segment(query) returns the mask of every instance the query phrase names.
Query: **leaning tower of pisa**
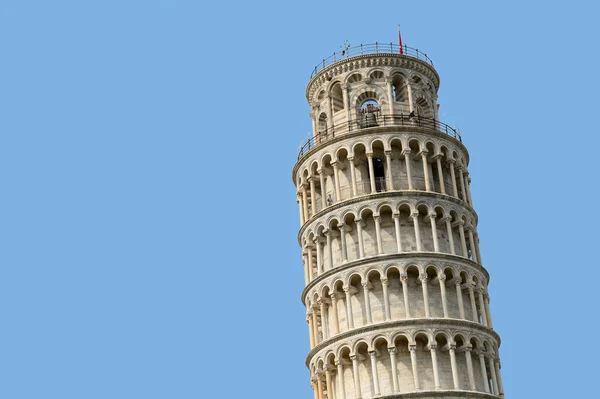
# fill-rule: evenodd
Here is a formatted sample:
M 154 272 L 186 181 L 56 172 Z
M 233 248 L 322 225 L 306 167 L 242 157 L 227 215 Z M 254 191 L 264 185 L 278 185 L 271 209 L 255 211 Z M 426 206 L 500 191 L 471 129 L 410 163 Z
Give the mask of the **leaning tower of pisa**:
M 343 54 L 334 54 L 315 67 L 306 90 L 313 124 L 313 136 L 300 150 L 292 174 L 297 188 L 301 227 L 298 236 L 302 251 L 305 285 L 301 298 L 305 306 L 311 347 L 306 360 L 315 399 L 351 399 L 379 397 L 442 398 L 484 398 L 504 396 L 498 352 L 501 337 L 493 330 L 488 291 L 489 274 L 483 266 L 478 243 L 477 218 L 470 192 L 469 155 L 457 131 L 439 121 L 437 96 L 440 80 L 429 56 L 415 49 L 375 43 L 346 49 Z

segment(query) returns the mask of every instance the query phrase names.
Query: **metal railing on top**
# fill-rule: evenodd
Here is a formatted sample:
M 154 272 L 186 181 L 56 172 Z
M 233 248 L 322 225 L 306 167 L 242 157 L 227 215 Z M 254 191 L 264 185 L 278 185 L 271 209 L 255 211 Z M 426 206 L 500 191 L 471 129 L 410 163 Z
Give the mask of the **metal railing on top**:
M 346 59 L 355 56 L 369 54 L 399 54 L 419 59 L 424 61 L 433 66 L 432 60 L 424 53 L 415 48 L 409 47 L 405 45 L 402 48 L 402 54 L 400 51 L 400 46 L 392 43 L 377 43 L 350 47 L 340 52 L 335 52 L 330 56 L 324 59 L 318 64 L 314 68 L 311 74 L 311 79 L 321 70 L 330 65 L 338 61 Z
M 412 116 L 402 114 L 398 115 L 379 115 L 379 113 L 372 113 L 370 114 L 363 114 L 360 119 L 352 120 L 326 128 L 320 129 L 317 135 L 309 139 L 299 148 L 298 159 L 316 146 L 332 139 L 342 134 L 351 132 L 367 128 L 381 126 L 409 126 L 429 128 L 446 134 L 462 142 L 460 134 L 456 129 L 442 122 L 433 118 L 423 117 L 418 115 Z

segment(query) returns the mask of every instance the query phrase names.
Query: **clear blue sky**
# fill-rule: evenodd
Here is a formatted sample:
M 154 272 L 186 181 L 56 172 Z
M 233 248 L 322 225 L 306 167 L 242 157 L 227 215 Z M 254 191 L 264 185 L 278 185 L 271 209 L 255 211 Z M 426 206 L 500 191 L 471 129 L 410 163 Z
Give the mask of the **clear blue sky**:
M 440 115 L 459 126 L 471 156 L 470 172 L 484 264 L 492 276 L 490 288 L 494 323 L 503 340 L 500 351 L 507 398 L 594 397 L 597 387 L 598 256 L 598 146 L 598 12 L 591 1 L 547 2 L 352 1 L 252 2 L 161 0 L 127 1 L 3 1 L 0 5 L 0 313 L 0 397 L 8 399 L 93 399 L 247 397 L 301 399 L 313 398 L 304 361 L 309 344 L 301 293 L 304 278 L 297 238 L 298 214 L 291 174 L 299 143 L 311 128 L 304 90 L 313 66 L 348 40 L 350 44 L 396 41 L 396 24 L 402 24 L 404 43 L 429 53 L 441 77 Z

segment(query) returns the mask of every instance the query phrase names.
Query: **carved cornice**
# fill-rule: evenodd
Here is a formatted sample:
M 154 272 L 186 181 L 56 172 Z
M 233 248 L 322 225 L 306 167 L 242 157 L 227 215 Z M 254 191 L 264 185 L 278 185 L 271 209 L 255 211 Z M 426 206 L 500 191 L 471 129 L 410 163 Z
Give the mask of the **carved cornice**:
M 440 78 L 435 68 L 426 62 L 419 59 L 408 56 L 391 53 L 380 53 L 378 54 L 368 54 L 355 56 L 335 62 L 319 71 L 309 82 L 306 89 L 306 97 L 309 102 L 312 98 L 315 91 L 319 86 L 335 77 L 348 72 L 375 67 L 384 67 L 403 68 L 422 73 L 431 80 L 437 90 L 439 88 Z M 365 62 L 371 61 L 371 65 L 359 65 Z
M 490 328 L 475 322 L 461 319 L 437 318 L 414 318 L 412 319 L 407 319 L 384 322 L 356 328 L 336 335 L 321 342 L 313 347 L 309 352 L 305 361 L 306 366 L 309 367 L 310 362 L 315 355 L 326 347 L 347 339 L 364 333 L 373 332 L 386 331 L 387 329 L 410 328 L 420 329 L 426 327 L 438 327 L 443 326 L 463 328 L 470 330 L 477 330 L 492 337 L 496 340 L 498 349 L 501 344 L 501 339 L 497 332 Z

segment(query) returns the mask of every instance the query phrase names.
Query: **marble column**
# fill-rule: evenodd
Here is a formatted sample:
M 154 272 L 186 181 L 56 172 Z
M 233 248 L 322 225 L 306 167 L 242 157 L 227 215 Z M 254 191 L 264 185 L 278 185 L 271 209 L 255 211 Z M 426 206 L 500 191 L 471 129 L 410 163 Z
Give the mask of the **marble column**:
M 474 289 L 474 284 L 468 282 L 467 287 L 469 293 L 469 297 L 471 305 L 472 311 L 472 320 L 477 323 L 479 323 L 478 315 L 477 312 L 477 308 L 475 300 Z
M 416 247 L 418 252 L 422 251 L 421 237 L 420 235 L 419 218 L 418 220 L 419 214 L 419 212 L 414 212 L 410 215 L 413 219 Z
M 439 282 L 442 301 L 443 315 L 444 319 L 449 317 L 448 310 L 447 296 L 446 287 L 446 276 L 443 274 L 437 277 Z
M 460 389 L 458 372 L 458 368 L 457 366 L 455 350 L 456 350 L 456 344 L 452 342 L 449 346 L 449 353 L 450 357 L 451 369 L 453 380 L 453 386 L 455 390 L 456 390 Z
M 341 250 L 342 262 L 347 262 L 348 259 L 347 250 L 346 234 L 347 226 L 343 224 L 338 224 L 338 229 L 339 227 L 340 232 Z
M 450 251 L 451 254 L 455 255 L 455 249 L 454 240 L 451 221 L 452 220 L 451 216 L 446 216 L 441 220 L 445 222 L 446 226 L 449 243 Z
M 326 188 L 324 174 L 322 169 L 317 169 L 317 172 L 319 176 L 321 195 L 322 209 L 325 209 L 327 206 L 326 195 L 327 197 Z
M 464 320 L 466 319 L 465 314 L 463 299 L 462 292 L 462 280 L 460 277 L 456 277 L 453 281 L 454 281 L 456 289 L 457 295 L 457 301 L 459 309 L 459 318 Z
M 357 355 L 353 355 L 349 357 L 352 361 L 353 367 L 353 376 L 355 392 L 355 398 L 358 399 L 362 398 L 360 382 L 359 373 L 358 363 L 358 359 Z
M 371 193 L 376 193 L 376 189 L 374 171 L 373 158 L 373 154 L 371 153 L 367 153 L 368 164 L 370 181 Z
M 382 289 L 383 293 L 384 307 L 384 311 L 385 321 L 387 321 L 391 320 L 391 313 L 389 297 L 388 280 L 387 278 L 381 278 Z
M 447 165 L 448 163 L 451 174 L 452 185 L 453 191 L 453 195 L 455 198 L 459 198 L 458 189 L 456 181 L 455 166 L 455 161 L 454 159 L 450 159 L 447 161 Z
M 436 164 L 438 172 L 438 175 L 440 187 L 440 191 L 442 194 L 446 194 L 444 177 L 443 175 L 443 171 L 441 162 L 442 154 L 439 154 L 435 156 Z
M 315 177 L 311 175 L 310 177 L 309 175 L 308 181 L 310 186 L 311 200 L 310 198 L 311 204 L 311 216 L 314 216 L 317 212 L 316 198 Z
M 387 183 L 386 191 L 393 191 L 394 189 L 393 179 L 392 168 L 391 162 L 392 162 L 391 158 L 392 152 L 390 151 L 385 151 L 386 161 L 387 172 L 388 176 Z
M 428 276 L 425 274 L 419 277 L 419 278 L 421 282 L 423 295 L 424 303 L 425 317 L 431 317 L 430 312 L 429 302 L 428 291 Z
M 354 162 L 354 156 L 348 156 L 347 158 L 349 162 L 350 166 L 351 176 L 351 188 L 353 197 L 356 197 L 358 194 L 357 187 L 356 172 L 356 168 Z
M 429 347 L 431 355 L 433 372 L 435 387 L 436 390 L 440 390 L 442 389 L 439 376 L 439 372 L 437 358 L 437 344 L 430 344 Z
M 369 354 L 370 356 L 372 373 L 374 392 L 374 396 L 380 396 L 381 394 L 377 369 L 377 365 L 376 356 L 377 355 L 376 351 L 370 351 Z
M 343 362 L 339 360 L 335 360 L 335 364 L 337 368 L 338 382 L 338 387 L 337 391 L 338 399 L 344 399 L 346 398 L 345 389 L 344 374 L 343 367 Z
M 400 253 L 402 252 L 401 235 L 399 215 L 399 213 L 394 213 L 393 216 L 394 223 L 397 248 L 397 252 Z
M 469 383 L 469 386 L 471 390 L 476 390 L 476 385 L 475 383 L 473 367 L 471 353 L 472 349 L 472 345 L 468 345 L 464 346 L 464 351 L 466 360 Z
M 427 156 L 428 155 L 428 151 L 424 150 L 420 152 L 422 159 L 424 173 L 425 189 L 427 192 L 431 191 L 431 186 L 429 178 L 429 172 Z
M 371 285 L 369 281 L 362 283 L 363 289 L 366 316 L 367 320 L 367 324 L 372 324 L 372 316 L 370 302 L 370 295 L 369 293 Z
M 336 196 L 335 201 L 336 203 L 342 201 L 341 194 L 339 176 L 339 165 L 337 161 L 331 163 L 333 168 L 333 177 Z
M 436 213 L 431 213 L 427 216 L 429 216 L 431 225 L 432 234 L 434 247 L 434 252 L 440 252 L 438 239 L 437 232 L 436 217 L 437 217 Z
M 361 219 L 356 219 L 355 222 L 357 230 L 357 235 L 359 247 L 359 258 L 362 258 L 361 259 L 365 257 L 364 248 L 363 236 L 362 231 L 362 223 Z
M 343 289 L 345 293 L 346 303 L 346 309 L 347 317 L 348 329 L 353 329 L 354 327 L 353 316 L 351 298 L 355 290 L 352 286 L 347 286 L 343 288 Z
M 411 164 L 412 162 L 410 156 L 411 151 L 410 149 L 406 149 L 402 151 L 402 153 L 405 157 L 406 169 L 407 172 L 408 190 L 414 190 L 413 185 L 412 177 Z
M 334 293 L 330 294 L 331 303 L 333 319 L 333 334 L 335 335 L 339 334 L 339 319 L 337 305 L 337 295 L 334 291 Z
M 402 273 L 400 278 L 401 280 L 403 295 L 404 303 L 406 318 L 411 318 L 410 311 L 409 303 L 408 284 L 408 278 L 407 274 Z
M 415 390 L 417 391 L 421 390 L 419 378 L 417 352 L 416 354 L 417 349 L 417 345 L 415 344 L 409 344 L 409 349 L 410 353 L 411 361 L 413 376 Z
M 484 389 L 486 393 L 490 393 L 489 381 L 487 375 L 486 367 L 485 362 L 485 357 L 483 352 L 479 351 L 478 354 L 479 359 L 480 363 L 481 372 Z
M 377 249 L 377 253 L 379 254 L 383 254 L 383 244 L 381 234 L 381 220 L 380 215 L 374 215 L 373 218 L 374 218 L 376 234 Z
M 328 254 L 328 258 L 327 263 L 328 268 L 326 269 L 331 270 L 333 267 L 333 260 L 332 239 L 332 233 L 330 229 L 325 229 L 327 230 L 322 231 L 326 238 L 326 242 Z
M 390 356 L 390 360 L 392 377 L 393 391 L 394 393 L 398 393 L 400 392 L 399 388 L 398 379 L 397 367 L 396 354 L 396 348 L 394 347 L 392 348 L 388 348 L 388 349 Z
M 477 254 L 474 241 L 473 232 L 474 227 L 470 224 L 467 229 L 468 233 L 469 240 L 469 244 L 471 249 L 471 258 L 474 262 L 478 263 Z

